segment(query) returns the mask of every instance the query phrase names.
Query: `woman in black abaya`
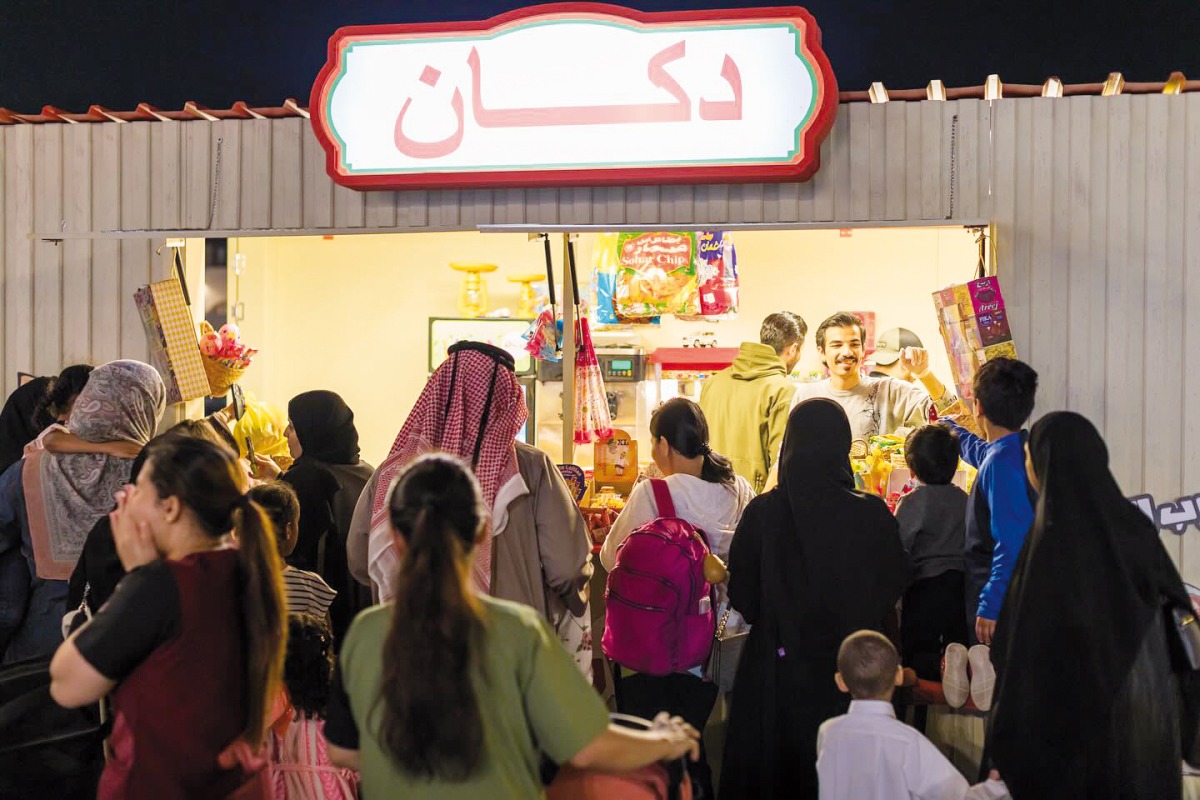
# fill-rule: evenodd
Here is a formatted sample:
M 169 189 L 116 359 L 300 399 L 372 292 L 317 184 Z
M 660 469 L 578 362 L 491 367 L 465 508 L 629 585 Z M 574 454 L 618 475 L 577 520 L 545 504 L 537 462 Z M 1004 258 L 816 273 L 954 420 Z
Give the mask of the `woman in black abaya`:
M 1155 526 L 1125 497 L 1108 468 L 1108 452 L 1100 435 L 1087 419 L 1070 411 L 1048 414 L 1033 427 L 1027 449 L 1029 475 L 1039 495 L 1035 521 L 1016 568 L 998 623 L 991 655 L 999 678 L 987 745 L 994 763 L 1016 799 L 1101 800 L 1108 798 L 1177 798 L 1181 796 L 1181 762 L 1195 741 L 1199 695 L 1197 676 L 1171 648 L 1178 637 L 1170 620 L 1171 607 L 1192 608 L 1179 575 L 1161 543 Z
M 333 630 L 339 644 L 357 612 L 371 604 L 370 592 L 350 576 L 346 552 L 346 539 L 355 506 L 366 483 L 374 472 L 373 467 L 360 459 L 358 437 L 353 412 L 340 396 L 330 391 L 309 391 L 294 397 L 288 405 L 289 427 L 287 433 L 291 452 L 296 461 L 281 479 L 292 485 L 300 501 L 299 543 L 287 561 L 294 567 L 319 573 L 337 593 L 330 610 Z
M 38 377 L 19 387 L 9 396 L 0 412 L 0 474 L 22 458 L 25 446 L 36 438 L 54 419 L 43 411 L 44 402 L 54 378 Z
M 782 447 L 779 486 L 749 503 L 731 546 L 729 595 L 733 606 L 753 625 L 738 669 L 722 770 L 720 796 L 742 800 L 762 798 L 817 798 L 816 747 L 818 728 L 826 719 L 846 712 L 849 700 L 834 684 L 837 651 L 844 637 L 859 629 L 880 630 L 910 580 L 911 564 L 901 545 L 896 522 L 881 499 L 856 491 L 849 461 L 851 430 L 843 409 L 833 401 L 817 398 L 800 404 L 791 412 Z

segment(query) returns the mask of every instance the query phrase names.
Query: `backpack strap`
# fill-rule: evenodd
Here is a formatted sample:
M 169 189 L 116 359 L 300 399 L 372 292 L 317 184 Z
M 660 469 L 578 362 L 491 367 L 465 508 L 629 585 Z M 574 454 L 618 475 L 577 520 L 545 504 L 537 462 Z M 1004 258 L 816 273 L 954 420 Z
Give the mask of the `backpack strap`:
M 662 518 L 672 518 L 676 517 L 676 513 L 667 482 L 662 479 L 651 479 L 650 482 L 653 490 L 658 511 L 658 516 Z

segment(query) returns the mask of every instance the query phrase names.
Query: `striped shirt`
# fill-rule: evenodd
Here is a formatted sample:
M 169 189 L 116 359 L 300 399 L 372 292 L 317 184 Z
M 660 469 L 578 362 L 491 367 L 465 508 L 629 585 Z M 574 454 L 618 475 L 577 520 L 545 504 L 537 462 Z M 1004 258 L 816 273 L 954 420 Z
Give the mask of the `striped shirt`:
M 337 593 L 316 573 L 287 566 L 283 573 L 288 613 L 308 613 L 323 618 L 328 614 L 330 606 Z

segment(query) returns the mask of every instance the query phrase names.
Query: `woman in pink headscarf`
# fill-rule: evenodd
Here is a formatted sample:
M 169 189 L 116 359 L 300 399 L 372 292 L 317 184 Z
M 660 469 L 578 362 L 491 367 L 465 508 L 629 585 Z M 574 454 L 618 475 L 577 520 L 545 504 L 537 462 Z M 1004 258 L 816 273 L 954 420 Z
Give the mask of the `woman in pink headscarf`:
M 511 354 L 486 344 L 463 342 L 451 347 L 449 356 L 429 381 L 397 437 L 389 455 L 362 492 L 354 514 L 347 545 L 350 570 L 360 582 L 371 585 L 379 601 L 391 599 L 398 562 L 388 524 L 386 494 L 394 478 L 402 467 L 426 452 L 453 453 L 471 467 L 482 488 L 485 503 L 491 510 L 491 545 L 477 548 L 473 577 L 479 590 L 493 596 L 529 605 L 540 611 L 562 633 L 573 624 L 588 628 L 587 585 L 591 575 L 590 540 L 585 523 L 561 475 L 545 453 L 515 440 L 528 415 Z M 576 637 L 590 651 L 588 636 Z M 576 659 L 582 664 L 590 662 L 590 654 Z

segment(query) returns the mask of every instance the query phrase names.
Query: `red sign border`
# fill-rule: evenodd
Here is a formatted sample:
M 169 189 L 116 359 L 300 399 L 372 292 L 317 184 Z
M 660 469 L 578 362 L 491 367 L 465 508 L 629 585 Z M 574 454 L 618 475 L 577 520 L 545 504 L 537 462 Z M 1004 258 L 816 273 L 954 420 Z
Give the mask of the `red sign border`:
M 791 6 L 660 12 L 644 12 L 607 3 L 565 2 L 527 6 L 480 21 L 392 24 L 341 27 L 329 38 L 326 62 L 314 81 L 309 104 L 311 125 L 326 154 L 326 171 L 335 183 L 354 189 L 371 190 L 484 189 L 684 184 L 773 183 L 805 181 L 820 167 L 820 146 L 834 124 L 838 106 L 838 87 L 828 58 L 821 46 L 821 31 L 811 14 L 803 7 Z M 804 160 L 795 163 L 690 167 L 634 167 L 515 171 L 437 172 L 382 175 L 347 175 L 339 172 L 336 146 L 326 126 L 324 96 L 340 67 L 340 41 L 350 37 L 484 32 L 518 21 L 553 14 L 600 14 L 644 24 L 682 22 L 740 21 L 792 17 L 804 21 L 804 46 L 812 56 L 818 79 L 818 108 L 803 135 Z

